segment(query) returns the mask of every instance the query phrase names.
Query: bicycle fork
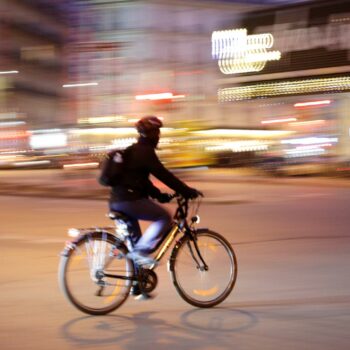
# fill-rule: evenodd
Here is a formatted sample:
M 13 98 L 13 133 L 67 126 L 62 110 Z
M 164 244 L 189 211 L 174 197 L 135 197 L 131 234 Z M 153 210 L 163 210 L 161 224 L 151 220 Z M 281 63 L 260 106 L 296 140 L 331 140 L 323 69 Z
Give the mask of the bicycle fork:
M 188 240 L 187 245 L 190 251 L 191 255 L 197 266 L 197 269 L 201 271 L 208 271 L 209 269 L 208 265 L 206 263 L 203 258 L 198 246 L 197 241 L 197 237 L 191 233 L 190 238 L 190 240 Z M 191 245 L 191 241 L 193 244 L 195 249 L 195 253 Z M 197 258 L 196 256 L 197 254 Z

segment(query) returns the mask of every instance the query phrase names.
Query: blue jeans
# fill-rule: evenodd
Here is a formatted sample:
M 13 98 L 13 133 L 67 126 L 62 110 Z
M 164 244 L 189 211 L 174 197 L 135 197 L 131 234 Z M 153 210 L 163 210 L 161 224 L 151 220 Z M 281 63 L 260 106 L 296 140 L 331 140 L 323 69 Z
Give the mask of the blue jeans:
M 172 216 L 166 209 L 156 203 L 152 200 L 145 198 L 131 201 L 110 202 L 110 209 L 114 211 L 118 211 L 127 215 L 131 221 L 131 230 L 130 234 L 133 241 L 135 250 L 145 254 L 150 254 L 157 248 L 159 244 L 169 231 L 172 223 Z M 142 235 L 140 226 L 138 220 L 151 221 L 153 222 L 147 229 L 143 235 Z

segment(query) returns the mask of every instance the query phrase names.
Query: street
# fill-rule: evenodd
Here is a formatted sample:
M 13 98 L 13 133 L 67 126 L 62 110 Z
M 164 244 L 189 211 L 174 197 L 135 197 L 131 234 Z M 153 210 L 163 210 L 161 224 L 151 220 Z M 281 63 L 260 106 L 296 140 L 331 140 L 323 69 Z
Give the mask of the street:
M 349 224 L 350 188 L 346 187 L 283 185 L 244 183 L 203 185 L 211 195 L 218 190 L 218 195 L 231 198 L 233 203 L 203 203 L 200 211 L 201 225 L 222 233 L 231 243 L 238 257 L 238 279 L 232 294 L 218 307 L 211 309 L 197 309 L 186 303 L 177 295 L 167 271 L 165 261 L 156 269 L 159 279 L 155 300 L 137 301 L 131 298 L 119 309 L 107 316 L 94 317 L 83 314 L 71 306 L 62 296 L 57 283 L 57 270 L 59 254 L 68 238 L 66 232 L 69 227 L 107 226 L 112 224 L 105 216 L 107 209 L 106 202 L 101 200 L 10 196 L 0 196 L 1 278 L 0 348 L 4 350 L 17 349 L 49 350 L 62 349 L 192 349 L 301 350 L 348 349 L 350 337 L 350 279 L 348 267 L 350 263 L 350 243 Z

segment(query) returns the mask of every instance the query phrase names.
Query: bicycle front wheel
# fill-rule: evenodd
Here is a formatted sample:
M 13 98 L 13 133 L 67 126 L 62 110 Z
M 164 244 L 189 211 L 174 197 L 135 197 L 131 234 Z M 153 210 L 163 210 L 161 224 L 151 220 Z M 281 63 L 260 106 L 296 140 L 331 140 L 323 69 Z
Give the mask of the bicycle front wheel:
M 201 229 L 196 232 L 198 252 L 194 243 L 188 236 L 184 236 L 182 240 L 175 247 L 171 258 L 172 262 L 171 275 L 176 289 L 180 296 L 187 302 L 197 307 L 207 308 L 217 305 L 227 298 L 231 292 L 235 284 L 237 276 L 237 260 L 234 252 L 228 241 L 223 237 L 217 233 L 206 229 Z
M 131 260 L 124 258 L 127 252 L 125 246 L 117 241 L 115 237 L 110 234 L 102 232 L 93 232 L 82 237 L 76 242 L 68 246 L 63 253 L 60 261 L 59 272 L 59 283 L 64 294 L 73 305 L 80 310 L 88 314 L 97 315 L 107 314 L 122 305 L 127 298 L 129 294 L 134 274 L 134 268 Z

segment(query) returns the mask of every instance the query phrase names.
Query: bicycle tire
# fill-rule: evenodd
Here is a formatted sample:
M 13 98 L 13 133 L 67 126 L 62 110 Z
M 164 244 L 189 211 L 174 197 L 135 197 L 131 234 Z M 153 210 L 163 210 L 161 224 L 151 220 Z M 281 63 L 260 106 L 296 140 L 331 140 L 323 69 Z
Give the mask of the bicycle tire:
M 188 245 L 189 244 L 195 249 L 193 244 L 188 236 L 184 236 L 174 247 L 170 260 L 170 271 L 174 285 L 178 293 L 185 301 L 194 306 L 202 308 L 208 308 L 217 305 L 226 299 L 233 289 L 236 282 L 238 270 L 237 263 L 237 259 L 234 251 L 230 244 L 224 237 L 217 233 L 208 229 L 198 229 L 196 233 L 199 249 L 208 267 L 208 271 L 199 270 Z M 222 288 L 220 278 L 224 281 Z
M 69 302 L 82 312 L 92 315 L 104 315 L 113 311 L 119 307 L 125 302 L 129 295 L 132 284 L 131 279 L 114 279 L 106 277 L 97 281 L 92 276 L 99 273 L 112 272 L 117 270 L 119 274 L 124 274 L 127 278 L 131 278 L 135 275 L 134 266 L 131 260 L 124 258 L 128 250 L 123 243 L 119 241 L 111 234 L 104 232 L 92 232 L 81 237 L 67 246 L 61 256 L 58 275 L 60 288 Z M 91 259 L 101 259 L 99 269 L 91 267 Z M 102 253 L 99 258 L 96 247 L 105 246 L 105 253 Z M 123 258 L 117 259 L 113 250 L 111 249 L 115 249 L 122 254 Z M 111 286 L 111 292 L 104 291 Z M 104 254 L 109 251 L 114 255 L 108 255 Z M 92 253 L 86 250 L 95 249 Z M 111 263 L 114 271 L 109 271 L 111 268 Z M 78 265 L 76 269 L 73 264 Z M 86 261 L 84 254 L 86 251 Z M 119 272 L 119 268 L 123 271 Z

